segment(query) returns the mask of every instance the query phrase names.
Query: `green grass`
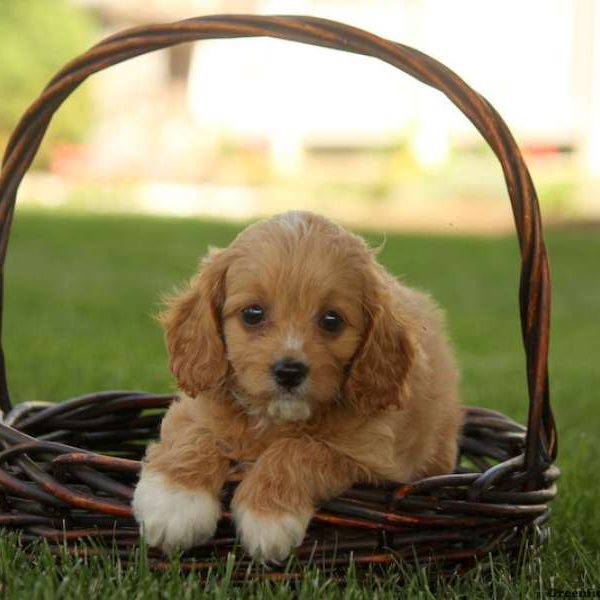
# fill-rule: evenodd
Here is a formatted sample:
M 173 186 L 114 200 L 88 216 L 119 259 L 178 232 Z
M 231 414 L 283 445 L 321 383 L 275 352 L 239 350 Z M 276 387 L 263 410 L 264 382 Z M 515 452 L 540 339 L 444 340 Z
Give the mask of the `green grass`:
M 152 319 L 162 295 L 190 275 L 208 243 L 222 246 L 231 240 L 240 227 L 219 223 L 127 217 L 69 216 L 26 211 L 16 216 L 6 269 L 6 300 L 4 334 L 10 385 L 14 401 L 34 399 L 61 400 L 90 390 L 117 389 L 172 390 L 160 329 Z M 598 352 L 600 293 L 600 237 L 595 230 L 548 231 L 547 237 L 553 277 L 553 309 L 550 367 L 553 403 L 559 429 L 561 479 L 554 507 L 551 542 L 540 553 L 532 552 L 520 568 L 512 571 L 499 561 L 491 579 L 474 571 L 445 587 L 435 588 L 420 569 L 409 569 L 403 591 L 407 597 L 542 597 L 551 589 L 600 589 L 600 532 L 598 480 L 600 418 Z M 462 393 L 465 402 L 496 408 L 524 422 L 527 412 L 524 360 L 517 315 L 518 252 L 515 238 L 389 236 L 380 257 L 384 264 L 411 285 L 430 290 L 447 310 L 450 330 L 457 349 L 463 373 Z M 225 570 L 207 582 L 195 576 L 180 575 L 175 568 L 162 574 L 150 574 L 142 555 L 130 568 L 110 559 L 66 559 L 58 563 L 42 545 L 31 560 L 18 549 L 12 536 L 0 536 L 0 593 L 7 598 L 101 597 L 112 598 L 194 597 L 202 592 L 219 599 L 241 594 L 270 598 L 297 597 L 398 597 L 397 571 L 379 579 L 360 580 L 350 574 L 350 583 L 342 589 L 324 573 L 308 573 L 293 591 L 291 584 L 249 583 L 234 592 Z M 381 241 L 381 235 L 368 235 L 374 243 Z

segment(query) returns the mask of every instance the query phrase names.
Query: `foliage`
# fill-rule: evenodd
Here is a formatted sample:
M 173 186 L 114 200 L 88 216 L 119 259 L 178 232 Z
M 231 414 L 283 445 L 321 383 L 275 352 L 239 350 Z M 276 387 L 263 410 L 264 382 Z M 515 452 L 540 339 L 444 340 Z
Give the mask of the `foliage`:
M 91 18 L 80 9 L 75 8 L 66 0 L 0 0 L 0 148 L 4 145 L 21 115 L 40 92 L 57 70 L 89 46 L 93 36 L 94 27 Z M 78 141 L 84 133 L 90 110 L 89 98 L 86 93 L 76 92 L 59 112 L 53 125 L 50 129 L 45 148 L 57 141 Z M 47 159 L 47 154 L 40 159 Z

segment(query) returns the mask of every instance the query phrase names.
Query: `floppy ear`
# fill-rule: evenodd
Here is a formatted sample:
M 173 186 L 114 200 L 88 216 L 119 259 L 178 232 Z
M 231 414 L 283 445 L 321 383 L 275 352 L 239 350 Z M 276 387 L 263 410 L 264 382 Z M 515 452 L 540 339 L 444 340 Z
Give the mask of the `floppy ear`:
M 227 364 L 224 341 L 221 329 L 220 313 L 224 299 L 224 279 L 228 264 L 226 251 L 211 248 L 208 255 L 201 261 L 199 273 L 191 279 L 184 290 L 167 300 L 167 309 L 158 317 L 165 330 L 165 336 L 170 359 L 170 368 L 177 381 L 179 388 L 192 397 L 198 396 L 202 391 L 222 386 L 227 373 Z
M 365 287 L 364 308 L 367 315 L 367 331 L 362 344 L 354 358 L 346 381 L 345 396 L 350 405 L 361 414 L 369 415 L 392 406 L 402 408 L 409 396 L 408 376 L 416 356 L 416 345 L 408 323 L 404 318 L 390 285 L 379 270 L 374 266 L 368 276 Z

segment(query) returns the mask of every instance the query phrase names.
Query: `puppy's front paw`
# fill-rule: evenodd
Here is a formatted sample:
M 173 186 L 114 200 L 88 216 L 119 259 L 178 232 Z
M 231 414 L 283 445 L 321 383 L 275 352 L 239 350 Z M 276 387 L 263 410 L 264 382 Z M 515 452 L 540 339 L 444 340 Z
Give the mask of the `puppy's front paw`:
M 217 498 L 203 490 L 192 491 L 169 483 L 161 474 L 146 470 L 142 474 L 135 490 L 132 505 L 135 517 L 140 526 L 141 533 L 150 546 L 161 548 L 164 552 L 171 552 L 179 548 L 184 550 L 204 542 L 214 535 L 221 512 L 221 508 Z
M 312 515 L 312 511 L 306 511 L 295 513 L 269 514 L 256 512 L 244 505 L 236 505 L 233 510 L 233 515 L 244 549 L 254 557 L 266 562 L 273 561 L 282 561 L 289 555 L 292 549 L 300 545 L 304 538 L 307 527 Z

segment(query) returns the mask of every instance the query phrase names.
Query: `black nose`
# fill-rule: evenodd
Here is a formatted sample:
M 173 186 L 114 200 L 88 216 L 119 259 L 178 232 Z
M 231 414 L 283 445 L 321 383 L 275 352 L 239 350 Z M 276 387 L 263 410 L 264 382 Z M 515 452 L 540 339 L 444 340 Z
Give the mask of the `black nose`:
M 307 365 L 302 362 L 290 359 L 283 359 L 274 363 L 271 367 L 271 373 L 278 384 L 289 389 L 296 387 L 302 383 L 308 374 L 309 369 Z

